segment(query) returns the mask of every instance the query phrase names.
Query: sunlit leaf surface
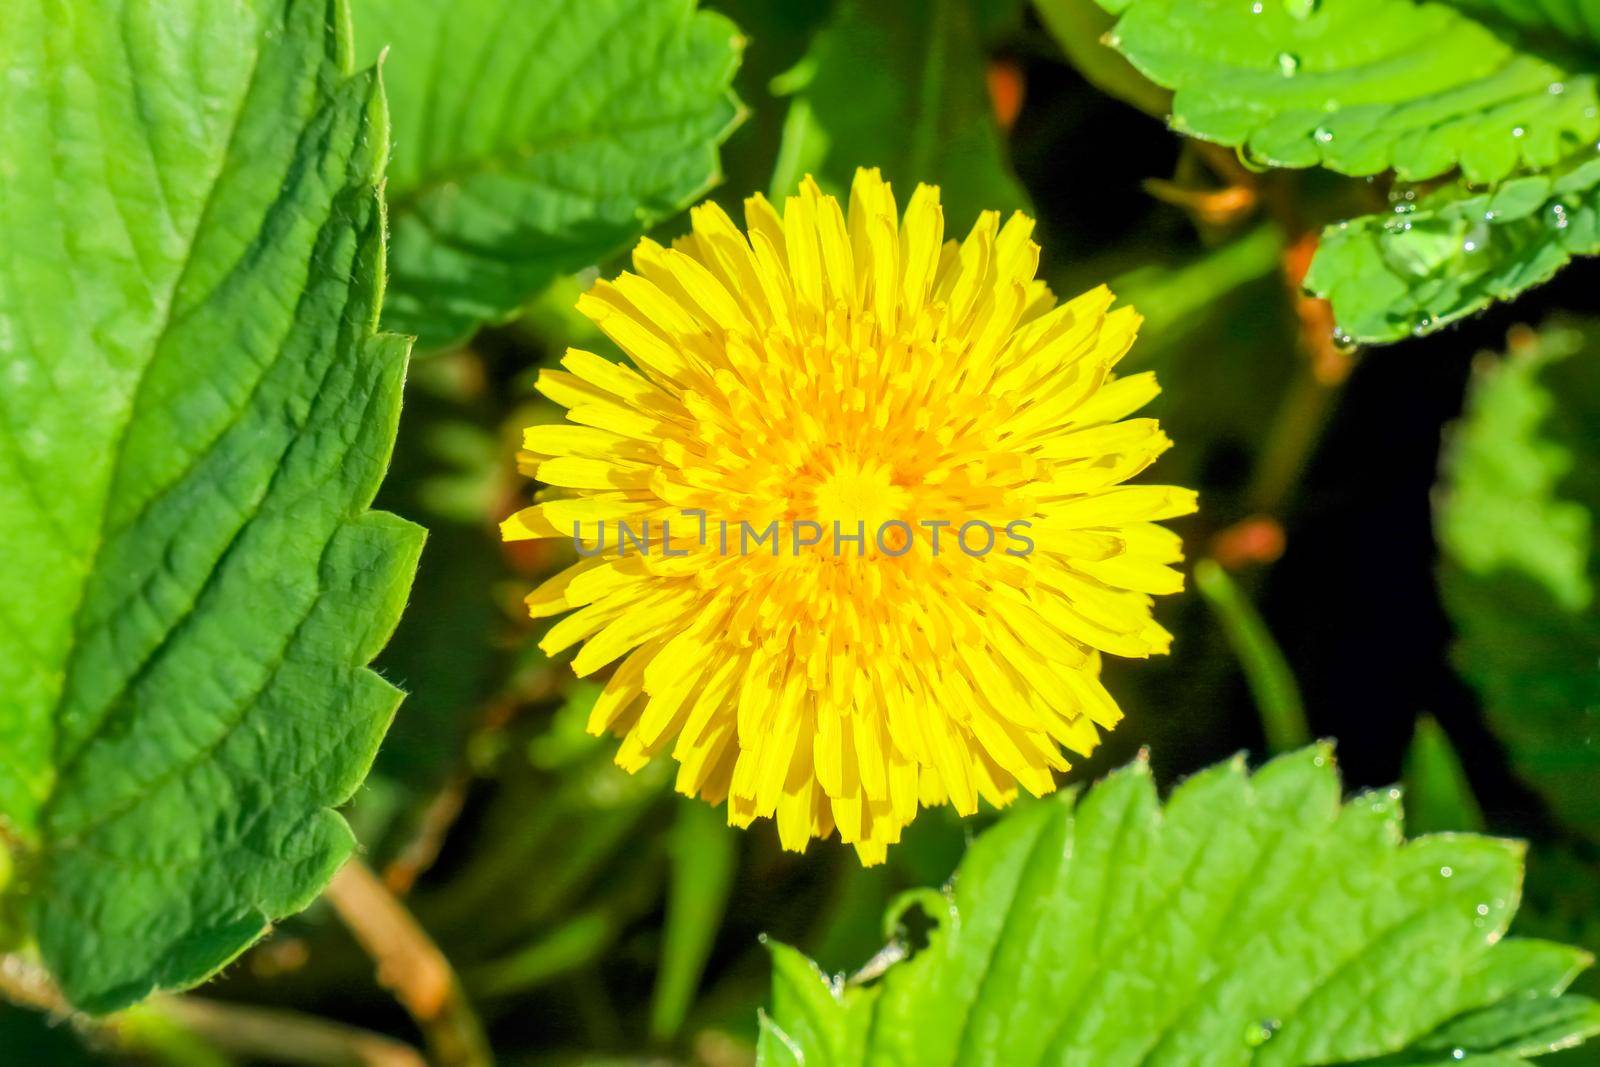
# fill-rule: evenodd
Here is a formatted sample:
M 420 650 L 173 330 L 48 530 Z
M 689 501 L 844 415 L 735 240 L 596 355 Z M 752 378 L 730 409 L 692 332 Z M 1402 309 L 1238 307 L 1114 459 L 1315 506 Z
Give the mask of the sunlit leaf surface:
M 422 531 L 368 508 L 393 443 L 407 342 L 375 332 L 383 275 L 383 212 L 378 190 L 388 143 L 384 102 L 374 72 L 352 74 L 342 4 L 323 0 L 80 2 L 66 19 L 55 4 L 21 0 L 0 11 L 0 140 L 27 147 L 0 166 L 0 204 L 7 254 L 0 262 L 0 654 L 0 822 L 18 852 L 8 907 L 22 914 L 67 997 L 96 1012 L 205 977 L 318 892 L 353 847 L 348 827 L 332 810 L 360 784 L 400 694 L 365 666 L 395 625 L 418 554 Z

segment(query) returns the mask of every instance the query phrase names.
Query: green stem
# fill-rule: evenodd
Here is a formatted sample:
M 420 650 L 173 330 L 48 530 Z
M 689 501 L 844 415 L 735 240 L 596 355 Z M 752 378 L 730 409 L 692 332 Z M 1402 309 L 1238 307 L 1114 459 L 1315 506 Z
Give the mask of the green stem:
M 1300 693 L 1287 661 L 1249 599 L 1221 566 L 1211 559 L 1202 559 L 1195 564 L 1194 573 L 1196 587 L 1216 613 L 1226 636 L 1238 659 L 1258 709 L 1269 749 L 1274 752 L 1283 752 L 1305 746 L 1311 739 Z
M 1317 380 L 1307 359 L 1296 360 L 1295 370 L 1253 474 L 1246 496 L 1253 511 L 1269 514 L 1281 514 L 1295 487 L 1306 464 L 1325 430 L 1339 390 L 1337 386 Z

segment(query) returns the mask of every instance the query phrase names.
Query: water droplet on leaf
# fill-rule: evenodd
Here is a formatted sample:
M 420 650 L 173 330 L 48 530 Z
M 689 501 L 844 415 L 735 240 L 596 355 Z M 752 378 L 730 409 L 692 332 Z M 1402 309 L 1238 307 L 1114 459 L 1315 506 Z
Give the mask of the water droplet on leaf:
M 1276 1019 L 1268 1019 L 1252 1024 L 1247 1027 L 1244 1037 L 1245 1044 L 1249 1047 L 1256 1048 L 1266 1043 L 1277 1031 L 1281 1026 L 1281 1022 Z
M 1293 77 L 1298 71 L 1300 60 L 1296 55 L 1288 52 L 1281 52 L 1277 57 L 1277 61 L 1280 72 L 1284 77 Z

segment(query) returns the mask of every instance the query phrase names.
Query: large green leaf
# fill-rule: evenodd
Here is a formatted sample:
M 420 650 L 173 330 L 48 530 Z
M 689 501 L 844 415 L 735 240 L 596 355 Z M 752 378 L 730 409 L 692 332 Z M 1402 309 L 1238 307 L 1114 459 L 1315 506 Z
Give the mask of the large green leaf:
M 1455 184 L 1416 203 L 1403 201 L 1394 214 L 1365 216 L 1327 229 L 1305 284 L 1332 301 L 1340 328 L 1357 341 L 1381 343 L 1431 331 L 1549 279 L 1575 255 L 1600 253 L 1600 158 L 1590 157 L 1551 172 L 1514 178 L 1491 190 L 1474 191 Z
M 1596 601 L 1600 556 L 1595 537 L 1595 514 L 1600 502 L 1600 327 L 1547 328 L 1530 348 L 1498 362 L 1479 363 L 1465 416 L 1449 437 L 1436 524 L 1444 561 L 1440 576 L 1445 602 L 1457 629 L 1456 663 L 1480 694 L 1489 721 L 1508 746 L 1515 765 L 1566 821 L 1600 842 L 1600 605 Z
M 280 917 L 307 905 L 352 848 L 350 831 L 333 811 L 362 781 L 400 693 L 364 667 L 396 622 L 421 544 L 421 530 L 368 509 L 394 437 L 408 343 L 375 333 L 383 284 L 384 224 L 379 188 L 387 149 L 386 111 L 375 73 L 354 74 L 342 0 L 11 0 L 0 11 L 0 139 L 12 147 L 0 177 L 0 545 L 0 823 L 19 863 L 6 905 L 24 919 L 67 996 L 86 1010 L 111 1010 L 156 988 L 189 985 L 216 970 Z
M 1175 90 L 1171 124 L 1182 132 L 1232 146 L 1261 164 L 1292 167 L 1323 166 L 1358 177 L 1392 171 L 1404 181 L 1428 180 L 1459 171 L 1459 181 L 1417 200 L 1415 190 L 1399 202 L 1393 215 L 1370 215 L 1327 230 L 1306 284 L 1332 301 L 1341 331 L 1358 342 L 1383 343 L 1426 333 L 1546 280 L 1574 255 L 1600 251 L 1595 209 L 1600 170 L 1591 150 L 1600 132 L 1600 8 L 1581 0 L 1099 0 L 1120 17 L 1108 39 L 1153 81 Z
M 361 56 L 374 59 L 388 49 L 383 73 L 394 113 L 395 149 L 388 190 L 393 230 L 392 283 L 384 325 L 417 336 L 425 349 L 464 339 L 480 324 L 504 320 L 557 277 L 621 251 L 655 222 L 683 208 L 720 178 L 717 148 L 740 116 L 730 85 L 743 43 L 736 27 L 721 15 L 696 11 L 693 0 L 353 0 Z
M 1182 784 L 1163 809 L 1143 761 L 1117 772 L 1075 803 L 1070 796 L 1019 809 L 977 841 L 945 894 L 925 890 L 913 897 L 938 924 L 926 949 L 889 968 L 877 983 L 831 983 L 795 950 L 777 946 L 773 1014 L 762 1025 L 761 1064 L 836 1067 L 875 1064 L 1133 1065 L 1324 1064 L 1404 1054 L 1406 1063 L 1460 1062 L 1480 1053 L 1510 1061 L 1600 1031 L 1600 1005 L 1561 994 L 1588 957 L 1556 943 L 1501 938 L 1518 902 L 1522 851 L 1514 842 L 1447 834 L 1402 844 L 1397 790 L 1367 794 L 1341 806 L 1339 779 L 1326 749 L 1317 746 L 1279 758 L 1251 777 L 1237 760 L 1209 769 Z
M 1480 21 L 1465 10 L 1434 0 L 1100 0 L 1120 16 L 1110 39 L 1147 77 L 1174 91 L 1173 127 L 1203 139 L 1236 146 L 1261 163 L 1293 167 L 1321 165 L 1355 176 L 1393 170 L 1405 180 L 1430 179 L 1459 167 L 1468 180 L 1485 183 L 1506 177 L 1518 168 L 1554 165 L 1600 136 L 1600 100 L 1593 63 L 1550 40 L 1525 38 L 1500 20 Z M 1526 7 L 1506 0 L 1477 0 L 1469 9 Z
M 819 32 L 804 60 L 776 82 L 775 89 L 792 97 L 772 183 L 774 197 L 790 196 L 808 172 L 831 193 L 846 192 L 857 167 L 879 167 L 904 198 L 920 181 L 941 185 L 941 200 L 951 229 L 964 233 L 981 211 L 1025 209 L 1028 200 L 1011 167 L 986 89 L 981 38 L 976 30 L 971 0 L 840 0 L 831 21 Z

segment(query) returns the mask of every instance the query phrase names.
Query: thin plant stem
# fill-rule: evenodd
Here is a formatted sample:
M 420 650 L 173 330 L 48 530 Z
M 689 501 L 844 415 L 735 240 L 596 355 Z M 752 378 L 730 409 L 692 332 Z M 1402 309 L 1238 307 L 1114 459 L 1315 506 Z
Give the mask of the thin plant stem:
M 41 966 L 19 954 L 0 956 L 0 999 L 60 1019 L 69 1020 L 91 1044 L 173 1067 L 213 1067 L 231 1064 L 238 1058 L 293 1067 L 428 1067 L 422 1055 L 406 1044 L 383 1035 L 291 1011 L 262 1008 L 188 996 L 159 996 L 137 1006 L 101 1019 L 75 1012 Z
M 1300 692 L 1285 657 L 1247 596 L 1215 560 L 1203 559 L 1195 563 L 1194 574 L 1196 587 L 1216 613 L 1225 634 L 1237 657 L 1257 706 L 1269 748 L 1272 752 L 1284 752 L 1304 746 L 1311 740 Z
M 324 895 L 352 935 L 377 965 L 377 979 L 408 1011 L 423 1034 L 433 1061 L 441 1067 L 488 1067 L 493 1061 L 482 1027 L 450 963 L 406 907 L 360 858 L 351 858 L 331 882 Z
M 254 1061 L 308 1067 L 427 1067 L 426 1059 L 413 1047 L 386 1036 L 298 1013 L 182 996 L 155 1002 L 149 1010 L 163 1020 L 175 1024 L 226 1053 Z

